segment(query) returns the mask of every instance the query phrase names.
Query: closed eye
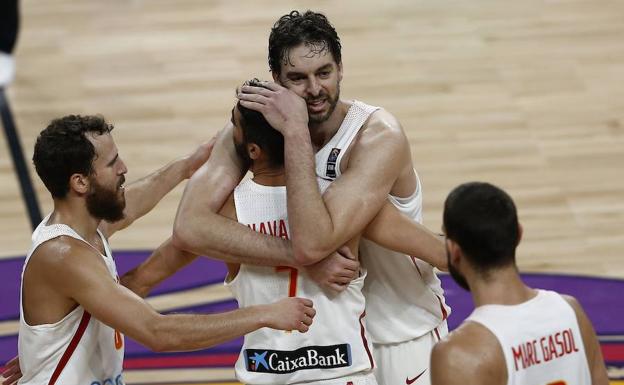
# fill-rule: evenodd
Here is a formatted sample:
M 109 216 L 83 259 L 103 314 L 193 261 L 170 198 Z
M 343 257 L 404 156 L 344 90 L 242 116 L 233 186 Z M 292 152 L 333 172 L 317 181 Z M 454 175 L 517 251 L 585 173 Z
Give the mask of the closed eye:
M 294 82 L 296 82 L 301 81 L 305 79 L 303 76 L 290 76 L 289 79 L 290 80 Z
M 113 159 L 107 164 L 107 167 L 112 167 L 118 159 L 119 158 L 119 154 L 117 153 Z

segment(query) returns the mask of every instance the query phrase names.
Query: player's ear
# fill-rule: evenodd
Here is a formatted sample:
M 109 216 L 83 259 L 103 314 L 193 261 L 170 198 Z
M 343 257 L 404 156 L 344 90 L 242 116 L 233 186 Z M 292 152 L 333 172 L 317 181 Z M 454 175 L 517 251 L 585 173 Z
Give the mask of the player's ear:
M 463 256 L 462 251 L 458 244 L 452 240 L 448 238 L 445 239 L 447 252 L 451 263 L 455 266 L 456 265 L 460 262 L 461 257 Z
M 247 145 L 247 149 L 249 157 L 252 161 L 258 160 L 261 155 L 262 151 L 260 147 L 255 143 L 250 143 L 248 144 Z
M 518 246 L 522 238 L 523 234 L 523 229 L 522 225 L 518 222 L 518 235 L 517 239 L 516 246 Z
M 272 76 L 274 82 L 279 84 L 280 83 L 279 80 L 279 74 L 274 71 L 271 72 Z
M 88 177 L 82 174 L 77 173 L 70 175 L 69 182 L 69 187 L 70 191 L 74 191 L 80 194 L 85 194 L 89 191 L 90 187 L 90 182 Z

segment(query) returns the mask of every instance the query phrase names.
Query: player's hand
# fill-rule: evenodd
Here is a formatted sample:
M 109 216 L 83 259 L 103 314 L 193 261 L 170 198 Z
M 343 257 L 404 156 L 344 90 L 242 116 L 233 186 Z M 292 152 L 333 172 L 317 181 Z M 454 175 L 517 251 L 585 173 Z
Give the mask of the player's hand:
M 216 141 L 216 136 L 209 140 L 199 145 L 192 153 L 187 156 L 188 162 L 188 169 L 187 178 L 190 178 L 196 170 L 204 164 L 209 158 L 213 149 L 214 145 Z
M 302 298 L 290 297 L 266 306 L 269 307 L 264 315 L 267 317 L 267 326 L 274 329 L 290 331 L 297 330 L 303 333 L 308 331 L 316 312 L 314 308 L 311 300 Z
M 275 129 L 283 134 L 288 130 L 301 129 L 308 130 L 308 115 L 307 106 L 305 100 L 290 90 L 276 83 L 270 82 L 261 82 L 268 88 L 245 85 L 239 90 L 238 97 L 242 106 L 262 113 L 269 124 Z
M 18 355 L 6 363 L 4 370 L 2 373 L 3 380 L 2 385 L 12 385 L 17 384 L 17 381 L 22 377 L 21 368 L 20 370 Z
M 343 246 L 336 252 L 316 263 L 304 267 L 305 271 L 312 280 L 316 282 L 319 286 L 332 292 L 338 293 L 344 291 L 348 286 L 351 281 L 359 276 L 360 264 L 353 255 L 348 247 Z

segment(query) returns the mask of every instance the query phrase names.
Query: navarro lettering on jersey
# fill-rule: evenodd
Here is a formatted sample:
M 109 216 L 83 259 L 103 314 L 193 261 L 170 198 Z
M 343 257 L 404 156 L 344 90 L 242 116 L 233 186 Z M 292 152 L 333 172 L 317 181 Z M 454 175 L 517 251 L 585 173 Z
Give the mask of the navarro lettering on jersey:
M 339 344 L 341 345 L 319 346 L 311 346 L 305 347 L 292 351 L 249 349 L 244 349 L 245 361 L 247 370 L 252 372 L 282 374 L 291 373 L 299 370 L 314 369 L 327 369 L 332 368 L 347 367 L 352 364 L 350 344 Z
M 288 240 L 289 239 L 288 235 L 287 226 L 284 220 L 280 219 L 281 220 L 276 220 L 268 221 L 264 222 L 248 224 L 247 226 L 253 230 L 260 233 L 278 237 Z
M 556 333 L 526 342 L 512 348 L 512 354 L 516 371 L 556 359 L 563 356 L 579 352 L 572 329 L 567 329 Z

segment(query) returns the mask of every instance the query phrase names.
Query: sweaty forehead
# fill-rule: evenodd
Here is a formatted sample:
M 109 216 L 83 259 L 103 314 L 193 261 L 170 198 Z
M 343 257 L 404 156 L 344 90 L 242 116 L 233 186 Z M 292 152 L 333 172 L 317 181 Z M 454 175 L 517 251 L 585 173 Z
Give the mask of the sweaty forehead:
M 304 43 L 290 49 L 285 52 L 283 63 L 283 68 L 287 71 L 302 69 L 313 69 L 324 66 L 335 61 L 329 47 L 326 42 L 315 42 L 313 43 Z

